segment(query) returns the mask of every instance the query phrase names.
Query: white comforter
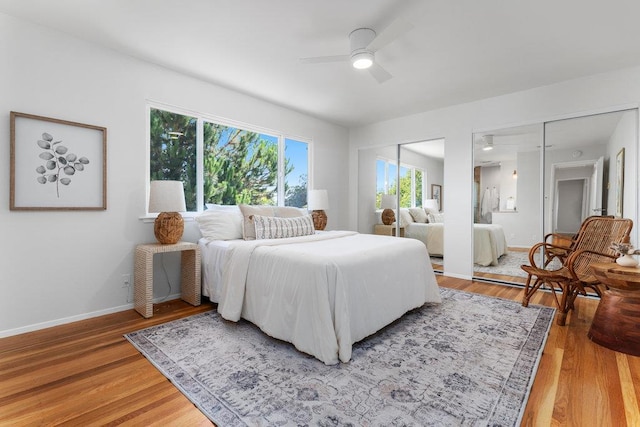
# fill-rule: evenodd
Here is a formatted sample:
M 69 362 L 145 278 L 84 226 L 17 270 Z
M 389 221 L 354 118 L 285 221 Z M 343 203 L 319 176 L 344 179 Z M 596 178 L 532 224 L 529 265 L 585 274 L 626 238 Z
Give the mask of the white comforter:
M 494 265 L 498 265 L 498 258 L 508 252 L 508 247 L 502 226 L 498 224 L 474 224 L 474 263 L 483 266 Z M 430 255 L 439 256 L 443 256 L 444 236 L 444 223 L 409 223 L 405 228 L 405 237 L 421 240 L 425 244 Z
M 257 325 L 269 335 L 292 343 L 300 350 L 310 354 L 327 364 L 350 361 L 352 344 L 374 333 L 412 309 L 421 306 L 426 302 L 440 302 L 440 294 L 424 245 L 414 240 L 335 231 L 290 239 L 243 241 L 233 241 L 228 244 L 221 279 L 218 310 L 225 319 L 236 321 L 242 317 Z M 200 244 L 206 249 L 207 241 L 201 238 Z M 205 254 L 203 262 L 208 262 Z

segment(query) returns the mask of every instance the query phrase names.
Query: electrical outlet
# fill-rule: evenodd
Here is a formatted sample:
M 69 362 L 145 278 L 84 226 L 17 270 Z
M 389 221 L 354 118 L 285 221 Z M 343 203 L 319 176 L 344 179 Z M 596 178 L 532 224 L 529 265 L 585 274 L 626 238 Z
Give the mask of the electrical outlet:
M 123 274 L 122 277 L 122 286 L 123 288 L 132 286 L 131 285 L 131 279 L 130 274 Z

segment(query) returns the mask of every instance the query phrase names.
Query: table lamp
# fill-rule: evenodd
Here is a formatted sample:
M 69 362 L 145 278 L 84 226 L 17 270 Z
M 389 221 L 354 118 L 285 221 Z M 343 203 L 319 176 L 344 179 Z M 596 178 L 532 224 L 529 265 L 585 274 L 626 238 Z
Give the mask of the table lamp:
M 383 194 L 381 201 L 381 208 L 383 209 L 382 216 L 382 220 L 383 224 L 387 225 L 391 225 L 395 220 L 395 215 L 394 210 L 396 207 L 396 196 L 389 194 Z
M 327 216 L 324 210 L 329 208 L 328 195 L 327 190 L 310 190 L 308 196 L 308 209 L 312 211 L 312 216 L 315 230 L 324 230 L 327 223 Z
M 424 202 L 424 209 L 427 210 L 439 211 L 438 200 L 436 199 L 426 199 Z
M 150 181 L 149 213 L 159 213 L 154 223 L 154 234 L 160 244 L 174 244 L 178 242 L 183 235 L 184 227 L 184 221 L 180 213 L 186 211 L 186 208 L 183 183 L 180 181 L 160 180 L 162 181 Z

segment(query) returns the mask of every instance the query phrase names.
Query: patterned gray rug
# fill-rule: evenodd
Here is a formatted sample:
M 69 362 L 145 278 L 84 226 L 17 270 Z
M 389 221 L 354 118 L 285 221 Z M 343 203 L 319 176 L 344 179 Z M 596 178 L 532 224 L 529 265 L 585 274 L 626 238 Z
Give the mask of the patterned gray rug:
M 498 266 L 482 266 L 474 264 L 473 268 L 474 272 L 488 273 L 493 274 L 527 278 L 527 273 L 520 267 L 524 264 L 529 265 L 528 252 L 524 251 L 510 251 L 498 258 Z M 431 257 L 431 261 L 441 265 L 443 264 L 443 257 Z M 555 269 L 560 268 L 560 264 L 554 261 L 546 268 L 551 269 Z
M 326 426 L 514 426 L 519 424 L 555 310 L 547 307 L 531 306 L 524 308 L 516 302 L 442 288 L 442 305 L 426 305 L 411 312 L 376 334 L 355 345 L 350 363 L 329 366 L 296 350 L 292 345 L 270 338 L 248 322 L 226 322 L 214 311 L 193 316 L 125 335 L 130 342 L 167 377 L 210 419 L 220 427 L 233 426 L 311 425 Z
M 521 269 L 521 265 L 525 264 L 529 265 L 528 252 L 518 251 L 508 251 L 507 253 L 498 258 L 498 266 L 486 266 L 474 265 L 474 271 L 479 272 L 520 277 L 527 277 L 527 273 Z

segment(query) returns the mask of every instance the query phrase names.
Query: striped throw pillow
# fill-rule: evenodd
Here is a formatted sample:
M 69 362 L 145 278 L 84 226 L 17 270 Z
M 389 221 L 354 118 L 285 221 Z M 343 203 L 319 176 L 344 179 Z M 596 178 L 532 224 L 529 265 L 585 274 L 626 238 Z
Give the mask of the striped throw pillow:
M 311 215 L 307 215 L 289 218 L 253 215 L 253 221 L 255 225 L 256 239 L 270 239 L 296 237 L 314 234 L 313 220 Z

